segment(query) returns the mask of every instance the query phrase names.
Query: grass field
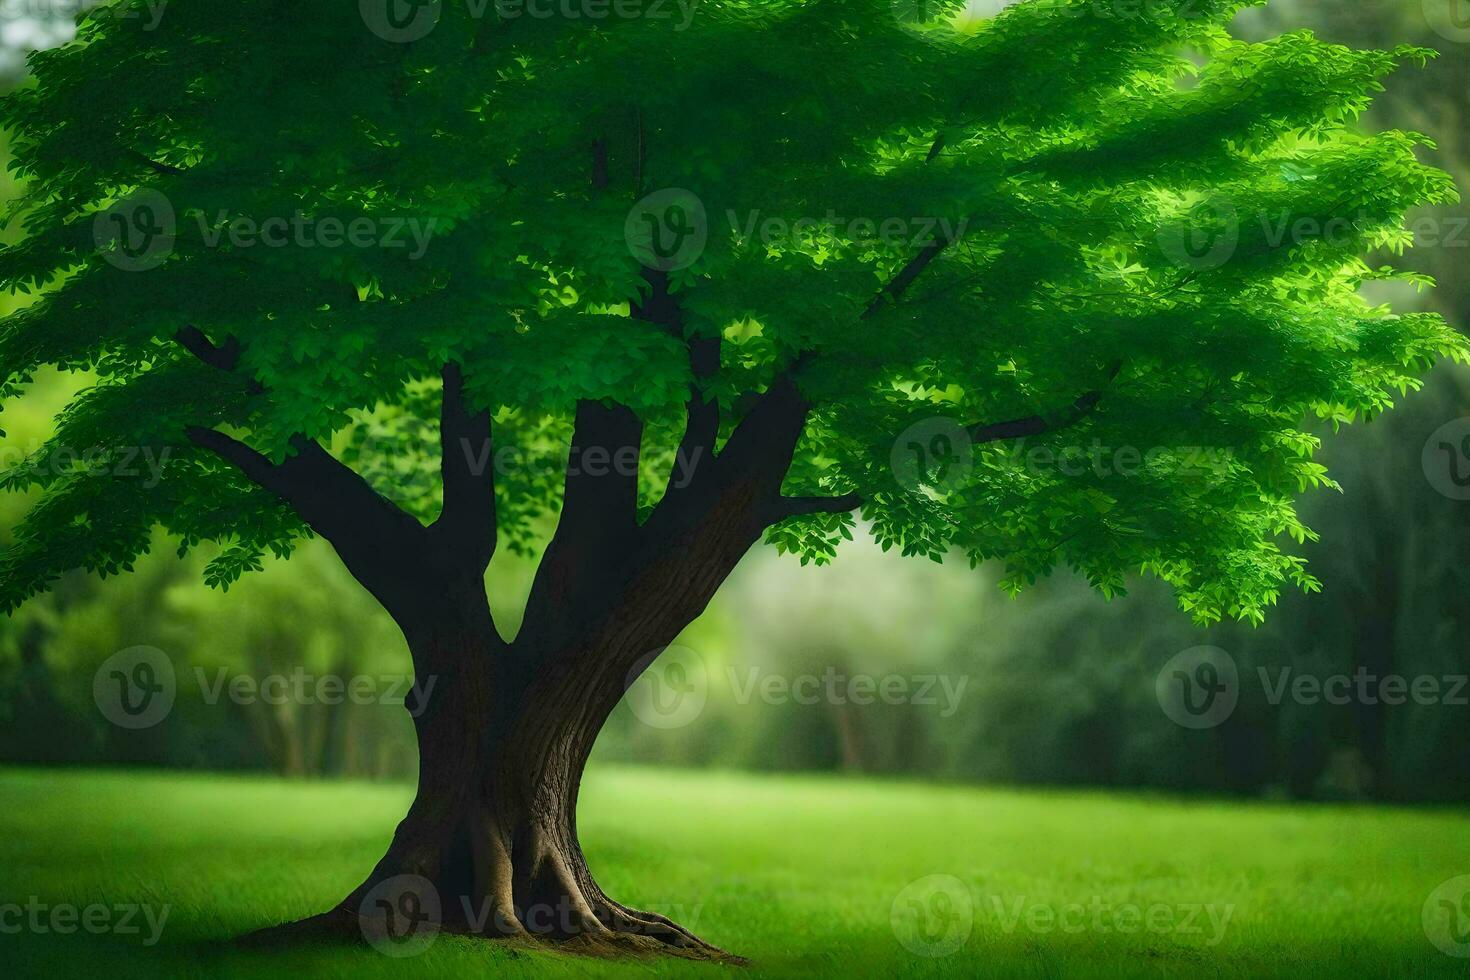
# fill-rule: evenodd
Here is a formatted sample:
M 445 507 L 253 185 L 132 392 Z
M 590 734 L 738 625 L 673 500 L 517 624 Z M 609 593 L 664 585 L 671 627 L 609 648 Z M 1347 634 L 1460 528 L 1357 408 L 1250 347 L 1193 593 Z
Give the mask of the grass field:
M 406 788 L 359 784 L 292 784 L 261 778 L 115 772 L 0 771 L 0 901 L 42 910 L 0 914 L 0 974 L 11 977 L 222 976 L 463 977 L 467 976 L 766 975 L 1099 977 L 1124 976 L 1465 976 L 1467 961 L 1442 954 L 1425 936 L 1420 910 L 1440 882 L 1470 872 L 1470 816 L 1457 812 L 1196 802 L 1087 793 L 1022 792 L 885 782 L 601 768 L 589 776 L 582 796 L 582 834 L 594 870 L 609 893 L 634 905 L 658 909 L 754 962 L 747 969 L 660 959 L 611 961 L 516 949 L 444 935 L 418 957 L 396 960 L 367 947 L 309 947 L 280 952 L 238 948 L 223 942 L 235 934 L 320 910 L 357 882 L 372 864 L 409 799 Z M 130 934 L 52 931 L 54 909 L 76 905 L 98 925 L 122 922 L 126 904 L 142 904 L 162 925 L 154 945 L 148 918 L 135 912 Z

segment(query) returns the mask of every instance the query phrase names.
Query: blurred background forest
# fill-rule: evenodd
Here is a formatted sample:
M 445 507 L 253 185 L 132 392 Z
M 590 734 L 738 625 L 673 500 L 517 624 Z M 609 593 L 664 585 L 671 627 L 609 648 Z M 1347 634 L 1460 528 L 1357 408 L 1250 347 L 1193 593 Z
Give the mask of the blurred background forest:
M 837 771 L 1024 784 L 1082 784 L 1313 799 L 1470 800 L 1470 706 L 1356 699 L 1347 706 L 1271 698 L 1257 669 L 1317 675 L 1449 676 L 1470 674 L 1470 604 L 1466 604 L 1470 503 L 1436 491 L 1420 461 L 1427 439 L 1446 422 L 1470 415 L 1470 373 L 1445 365 L 1393 414 L 1328 439 L 1322 458 L 1345 491 L 1312 493 L 1302 510 L 1323 541 L 1305 546 L 1323 592 L 1285 596 L 1265 627 L 1194 627 L 1166 590 L 1139 580 L 1126 597 L 1109 601 L 1061 575 L 1011 599 L 996 588 L 996 570 L 898 558 L 859 539 L 826 568 L 804 568 L 766 548 L 750 556 L 707 614 L 680 641 L 678 680 L 698 691 L 702 708 L 674 725 L 646 722 L 647 713 L 620 706 L 598 746 L 600 758 L 669 765 Z M 412 728 L 404 709 L 389 704 L 211 703 L 195 677 L 289 675 L 299 664 L 310 676 L 402 676 L 410 666 L 402 638 L 317 541 L 221 594 L 202 585 L 203 553 L 181 562 L 162 538 L 134 574 L 103 580 L 77 573 L 0 624 L 0 762 L 269 770 L 300 777 L 405 778 L 413 768 Z M 1239 34 L 1256 38 L 1301 27 L 1354 46 L 1425 45 L 1443 52 L 1427 69 L 1398 74 L 1363 125 L 1427 131 L 1440 142 L 1433 161 L 1470 187 L 1470 3 L 1463 0 L 1278 0 L 1240 17 Z M 161 724 L 133 732 L 110 724 L 93 703 L 93 676 L 108 656 L 141 644 L 165 651 L 180 677 L 177 704 Z M 1205 644 L 1225 649 L 1240 667 L 1240 702 L 1226 723 L 1198 732 L 1179 727 L 1162 712 L 1153 684 L 1161 667 L 1182 650 Z M 1470 324 L 1470 210 L 1463 205 L 1424 217 L 1420 248 L 1400 260 L 1438 279 L 1438 290 L 1384 295 L 1402 309 L 1430 304 L 1463 329 Z M 23 51 L 65 40 L 76 0 L 0 4 L 3 84 L 24 84 Z M 51 416 L 79 380 L 52 375 L 5 415 L 0 463 L 14 467 L 46 436 Z M 801 677 L 899 678 L 911 694 L 931 683 L 930 697 L 862 704 L 855 697 L 804 699 L 779 693 Z M 503 628 L 514 628 L 532 568 L 526 560 L 503 554 L 492 567 L 491 599 Z M 13 525 L 27 501 L 0 498 L 0 530 Z

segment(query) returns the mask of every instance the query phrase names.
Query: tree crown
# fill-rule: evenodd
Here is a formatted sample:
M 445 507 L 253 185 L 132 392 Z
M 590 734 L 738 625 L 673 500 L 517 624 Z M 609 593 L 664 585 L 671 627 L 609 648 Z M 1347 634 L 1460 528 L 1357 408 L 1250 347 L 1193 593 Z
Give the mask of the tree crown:
M 803 425 L 783 485 L 794 504 L 768 535 L 779 546 L 823 562 L 852 530 L 857 501 L 880 542 L 912 554 L 1004 560 L 1011 588 L 1067 564 L 1109 592 L 1139 569 L 1166 578 L 1198 619 L 1257 618 L 1285 584 L 1315 585 L 1283 538 L 1310 538 L 1292 506 L 1299 491 L 1329 485 L 1309 423 L 1375 416 L 1440 356 L 1465 356 L 1464 341 L 1434 314 L 1399 315 L 1362 298 L 1363 283 L 1402 275 L 1360 257 L 1409 245 L 1405 211 L 1455 195 L 1449 178 L 1415 159 L 1420 135 L 1352 128 L 1386 73 L 1430 51 L 1353 51 L 1298 32 L 1250 45 L 1227 33 L 1240 0 L 1159 0 L 1144 4 L 1027 0 L 977 24 L 946 16 L 957 4 L 857 0 L 673 3 L 425 4 L 404 20 L 392 5 L 173 2 L 159 19 L 122 4 L 84 14 L 77 43 L 33 57 L 34 81 L 5 99 L 0 117 L 13 135 L 26 239 L 0 253 L 0 285 L 41 295 L 0 327 L 1 397 L 16 397 L 42 366 L 93 372 L 35 459 L 5 475 L 4 486 L 42 492 L 1 563 L 3 600 L 12 607 L 69 568 L 126 569 L 161 525 L 186 549 L 206 539 L 228 544 L 208 575 L 226 586 L 268 551 L 286 555 L 331 504 L 287 505 L 294 466 L 323 490 L 352 474 L 322 459 L 325 444 L 416 521 L 448 508 L 456 452 L 494 470 L 495 535 L 524 547 L 559 501 L 577 406 L 621 407 L 639 420 L 632 455 L 582 465 L 634 465 L 641 512 L 655 509 L 700 428 L 720 452 L 778 385 L 800 392 Z M 161 479 L 148 486 L 120 461 L 139 446 L 170 455 Z M 431 425 L 466 436 L 482 414 L 494 419 L 495 449 L 435 437 Z

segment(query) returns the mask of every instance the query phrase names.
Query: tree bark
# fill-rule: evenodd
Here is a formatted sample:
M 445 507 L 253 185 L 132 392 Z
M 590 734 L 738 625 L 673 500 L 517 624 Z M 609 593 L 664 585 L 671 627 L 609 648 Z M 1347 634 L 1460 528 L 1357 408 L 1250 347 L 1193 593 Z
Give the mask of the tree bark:
M 420 690 L 433 683 L 426 702 L 407 704 L 414 717 L 420 763 L 416 797 L 371 874 L 331 910 L 313 919 L 257 934 L 257 940 L 279 939 L 320 928 L 355 934 L 375 912 L 372 900 L 384 884 L 411 877 L 434 896 L 441 930 L 491 937 L 521 937 L 567 942 L 589 952 L 659 951 L 700 958 L 735 959 L 662 915 L 630 909 L 605 894 L 594 879 L 577 837 L 576 812 L 579 784 L 597 735 L 631 683 L 702 609 L 761 531 L 760 521 L 750 514 L 748 496 L 737 493 L 723 506 L 724 518 L 705 522 L 677 547 L 628 551 L 593 578 L 612 592 L 567 613 L 556 630 L 526 633 L 507 645 L 496 632 L 480 582 L 435 590 L 443 597 L 403 624 Z

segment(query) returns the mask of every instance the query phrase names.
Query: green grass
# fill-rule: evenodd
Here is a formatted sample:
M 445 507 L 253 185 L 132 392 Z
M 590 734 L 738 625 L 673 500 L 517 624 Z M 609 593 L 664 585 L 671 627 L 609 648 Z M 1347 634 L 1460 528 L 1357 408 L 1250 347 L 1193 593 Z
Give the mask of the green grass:
M 1421 907 L 1439 882 L 1470 871 L 1470 818 L 1460 812 L 1199 802 L 1090 793 L 1026 792 L 838 779 L 602 768 L 589 775 L 582 796 L 582 833 L 593 868 L 613 897 L 671 914 L 713 941 L 754 960 L 749 970 L 666 959 L 611 961 L 519 950 L 444 935 L 415 959 L 391 959 L 367 948 L 323 946 L 271 952 L 225 946 L 229 936 L 320 910 L 357 883 L 379 854 L 410 795 L 405 788 L 358 784 L 294 784 L 261 778 L 120 772 L 0 771 L 0 902 L 167 904 L 170 910 L 157 946 L 144 947 L 141 936 L 0 934 L 0 974 L 14 977 L 197 976 L 494 977 L 611 975 L 1157 977 L 1464 976 L 1467 963 L 1436 951 L 1420 928 Z M 973 928 L 964 946 L 947 957 L 915 956 L 898 939 L 913 936 L 911 921 L 891 922 L 895 899 L 911 881 L 935 874 L 956 876 L 973 905 Z M 1218 942 L 1207 914 L 1198 916 L 1199 932 L 1094 929 L 1094 906 L 1131 907 L 1181 923 L 1196 905 L 1230 917 Z M 1069 930 L 1028 928 L 1028 918 L 1076 904 Z

